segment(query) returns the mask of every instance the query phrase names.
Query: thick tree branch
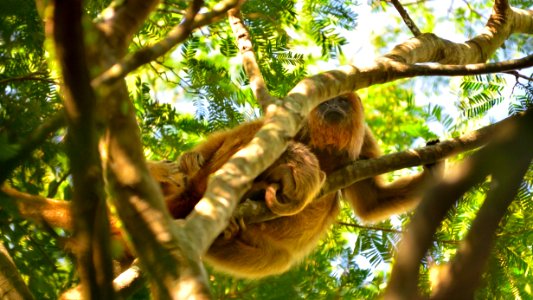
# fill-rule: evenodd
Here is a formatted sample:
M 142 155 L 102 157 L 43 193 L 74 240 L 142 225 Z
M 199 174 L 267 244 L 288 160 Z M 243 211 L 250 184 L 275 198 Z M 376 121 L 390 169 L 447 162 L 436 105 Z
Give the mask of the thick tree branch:
M 271 96 L 269 92 L 256 59 L 250 35 L 242 20 L 242 16 L 239 9 L 232 9 L 228 11 L 229 21 L 239 48 L 242 57 L 244 69 L 250 81 L 251 88 L 257 100 L 265 112 L 267 107 L 272 101 Z
M 456 43 L 440 38 L 433 34 L 423 34 L 397 46 L 386 56 L 396 61 L 411 64 L 425 62 L 437 62 L 443 64 L 454 64 L 459 65 L 484 62 L 495 52 L 512 33 L 533 33 L 533 12 L 509 7 L 507 1 L 499 1 L 497 0 L 494 7 L 493 13 L 489 19 L 484 30 L 479 35 L 464 43 Z
M 54 115 L 33 131 L 29 137 L 23 139 L 16 154 L 8 159 L 0 162 L 0 185 L 9 177 L 11 173 L 31 152 L 42 144 L 46 138 L 47 138 L 53 133 L 65 125 L 65 120 L 64 111 L 60 111 Z
M 56 0 L 54 11 L 54 26 L 53 33 L 56 51 L 64 78 L 64 102 L 66 110 L 68 126 L 67 147 L 72 173 L 74 188 L 73 198 L 74 234 L 76 241 L 76 254 L 78 261 L 78 267 L 83 289 L 82 293 L 85 298 L 106 299 L 115 298 L 111 283 L 113 277 L 109 244 L 109 228 L 98 148 L 98 139 L 95 116 L 96 100 L 90 81 L 89 71 L 86 59 L 85 44 L 83 39 L 84 33 L 82 26 L 82 0 Z
M 103 143 L 106 148 L 101 150 L 106 169 L 108 184 L 113 193 L 113 198 L 118 214 L 130 236 L 133 245 L 141 263 L 142 268 L 146 271 L 152 286 L 155 298 L 166 299 L 186 299 L 190 297 L 206 297 L 209 293 L 204 271 L 200 261 L 199 251 L 190 246 L 193 237 L 176 225 L 165 205 L 159 186 L 150 175 L 144 160 L 144 155 L 141 143 L 139 127 L 136 122 L 133 105 L 129 100 L 125 83 L 121 81 L 115 85 L 114 91 L 106 97 L 111 105 L 107 107 L 110 112 L 108 133 Z
M 97 24 L 98 29 L 102 32 L 110 46 L 115 49 L 120 49 L 120 52 L 124 51 L 127 47 L 132 38 L 133 34 L 139 29 L 148 16 L 155 8 L 159 2 L 159 0 L 130 0 L 126 1 L 115 2 L 102 13 L 103 17 Z
M 193 30 L 202 26 L 212 21 L 220 15 L 223 9 L 228 10 L 237 5 L 238 0 L 230 0 L 224 1 L 223 5 L 215 6 L 214 11 L 207 15 L 199 15 L 197 14 L 203 4 L 203 0 L 194 0 L 191 4 L 181 23 L 169 32 L 164 39 L 149 47 L 144 48 L 124 58 L 123 61 L 115 64 L 102 74 L 93 80 L 93 86 L 98 86 L 102 84 L 111 84 L 124 77 L 130 72 L 147 63 L 163 55 L 182 42 L 188 37 Z M 197 20 L 196 16 L 200 16 Z

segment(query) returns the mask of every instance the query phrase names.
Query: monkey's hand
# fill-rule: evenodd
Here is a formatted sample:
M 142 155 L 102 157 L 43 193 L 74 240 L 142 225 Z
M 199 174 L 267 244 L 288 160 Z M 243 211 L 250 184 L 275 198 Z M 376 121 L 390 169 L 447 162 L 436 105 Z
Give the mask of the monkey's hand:
M 296 214 L 303 210 L 313 199 L 315 194 L 317 193 L 325 177 L 324 173 L 317 169 L 309 169 L 307 165 L 299 169 L 286 164 L 274 168 L 268 179 L 269 183 L 265 190 L 265 202 L 272 212 L 281 216 L 288 216 Z
M 222 234 L 225 240 L 230 240 L 237 236 L 240 232 L 246 230 L 246 224 L 245 224 L 243 219 L 241 218 L 236 218 L 232 217 L 228 225 Z
M 182 172 L 178 164 L 174 162 L 170 161 L 160 161 L 158 162 L 148 162 L 147 165 L 150 172 L 153 178 L 158 182 L 160 186 L 165 199 L 177 196 L 184 192 L 186 188 L 188 179 L 186 174 Z
M 193 151 L 189 151 L 191 152 L 186 152 L 181 155 L 179 159 L 179 165 L 180 171 L 188 175 L 188 176 L 192 176 L 199 170 L 204 166 L 205 162 L 204 158 L 201 154 L 201 153 Z

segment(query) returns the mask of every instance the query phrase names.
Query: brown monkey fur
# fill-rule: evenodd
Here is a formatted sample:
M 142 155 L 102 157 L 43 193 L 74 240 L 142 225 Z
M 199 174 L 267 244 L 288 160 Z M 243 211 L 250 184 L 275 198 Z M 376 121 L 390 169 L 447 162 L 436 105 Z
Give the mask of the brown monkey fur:
M 205 260 L 217 269 L 239 277 L 256 278 L 282 273 L 286 271 L 310 252 L 337 217 L 339 210 L 338 193 L 331 193 L 311 202 L 307 200 L 296 203 L 298 213 L 291 214 L 266 222 L 251 224 L 232 232 L 231 236 L 217 238 L 205 256 Z M 312 111 L 306 123 L 295 139 L 307 145 L 318 159 L 321 169 L 327 174 L 355 160 L 373 158 L 381 155 L 378 145 L 364 121 L 363 109 L 360 98 L 353 92 L 324 102 Z M 442 162 L 431 166 L 424 167 L 424 172 L 414 176 L 405 177 L 386 185 L 379 176 L 357 182 L 342 190 L 343 198 L 348 201 L 358 217 L 365 221 L 373 222 L 410 209 L 418 203 L 421 190 L 425 183 L 442 173 Z M 205 190 L 208 175 L 219 169 L 236 151 L 250 140 L 262 124 L 260 121 L 240 126 L 233 130 L 217 134 L 182 157 L 180 164 L 190 178 L 187 189 L 182 195 L 168 202 L 170 211 L 177 217 L 175 203 L 192 202 L 194 206 Z M 307 159 L 314 160 L 305 152 L 291 152 L 290 148 L 274 165 L 273 170 L 297 158 L 299 166 Z M 298 199 L 307 191 L 313 195 L 317 188 L 317 179 L 307 182 L 303 180 L 292 198 Z M 285 185 L 282 189 L 284 194 L 290 194 L 291 185 Z M 301 180 L 295 178 L 292 182 L 289 177 L 284 180 L 293 183 Z M 263 180 L 269 181 L 260 175 L 258 185 Z M 285 173 L 273 171 L 279 176 Z M 268 187 L 264 197 L 268 199 Z M 274 183 L 274 188 L 279 187 Z
M 202 197 L 207 187 L 208 177 L 228 161 L 230 157 L 251 141 L 255 134 L 263 126 L 263 121 L 259 120 L 241 125 L 228 131 L 217 132 L 191 151 L 184 153 L 181 157 L 176 170 L 168 172 L 169 165 L 164 162 L 149 164 L 150 171 L 157 181 L 162 183 L 162 189 L 168 209 L 175 218 L 185 218 Z M 318 160 L 305 145 L 290 141 L 285 152 L 255 180 L 251 189 L 243 198 L 257 199 L 265 201 L 267 206 L 275 213 L 281 216 L 297 214 L 314 198 L 325 178 L 324 174 L 320 169 Z

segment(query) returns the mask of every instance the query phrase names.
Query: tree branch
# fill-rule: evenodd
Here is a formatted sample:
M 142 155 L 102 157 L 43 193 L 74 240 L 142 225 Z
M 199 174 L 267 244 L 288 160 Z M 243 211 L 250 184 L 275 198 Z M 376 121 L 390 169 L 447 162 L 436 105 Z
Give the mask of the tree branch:
M 21 140 L 17 153 L 13 156 L 4 161 L 0 161 L 0 185 L 9 177 L 11 173 L 33 150 L 41 145 L 47 137 L 65 125 L 65 120 L 64 111 L 60 111 L 54 115 L 33 131 L 31 135 Z
M 123 59 L 123 61 L 115 64 L 99 76 L 93 80 L 93 86 L 98 86 L 104 84 L 111 84 L 124 77 L 130 72 L 147 63 L 163 55 L 182 42 L 188 37 L 193 30 L 212 21 L 220 15 L 224 9 L 228 10 L 237 5 L 238 0 L 225 0 L 222 5 L 217 5 L 210 14 L 202 15 L 197 19 L 197 13 L 203 4 L 203 0 L 194 0 L 189 7 L 181 23 L 169 32 L 167 36 L 162 40 L 151 46 L 143 48 Z
M 466 134 L 460 137 L 440 142 L 438 144 L 391 154 L 372 159 L 364 160 L 358 160 L 330 174 L 327 178 L 317 198 L 344 188 L 356 182 L 385 173 L 405 168 L 435 163 L 437 161 L 468 151 L 481 147 L 511 124 L 524 117 L 525 114 L 519 114 L 505 119 L 497 123 L 487 126 Z M 252 202 L 244 202 L 239 205 L 234 215 L 237 218 L 242 218 L 247 223 L 258 223 L 274 219 L 279 217 L 271 212 L 265 204 L 254 201 Z M 533 114 L 530 110 L 527 114 Z
M 66 110 L 68 126 L 67 149 L 71 167 L 74 187 L 73 199 L 74 235 L 76 242 L 76 254 L 78 261 L 78 267 L 83 289 L 82 294 L 84 298 L 107 299 L 115 298 L 111 283 L 113 277 L 109 241 L 109 227 L 98 148 L 98 137 L 95 116 L 96 100 L 94 92 L 90 84 L 90 78 L 85 49 L 84 36 L 82 25 L 82 0 L 54 0 L 53 34 L 57 56 L 60 64 L 64 79 L 64 102 Z
M 30 300 L 34 298 L 30 291 L 24 282 L 13 260 L 4 245 L 0 241 L 0 270 L 3 270 L 0 273 L 0 294 L 3 299 L 25 299 Z
M 409 28 L 415 37 L 422 35 L 420 31 L 413 20 L 411 18 L 407 12 L 398 0 L 390 0 L 390 1 L 394 6 L 402 18 L 407 27 Z
M 49 79 L 45 77 L 47 74 L 43 72 L 36 72 L 25 75 L 16 77 L 12 77 L 1 79 L 0 80 L 0 84 L 9 84 L 13 82 L 24 81 L 41 81 L 50 84 L 57 84 L 57 82 L 51 79 Z
M 272 101 L 271 96 L 269 92 L 256 59 L 250 35 L 242 20 L 242 16 L 239 9 L 232 9 L 228 11 L 229 21 L 239 48 L 242 57 L 244 70 L 249 78 L 251 88 L 255 96 L 262 108 L 263 112 L 266 112 L 266 108 Z
M 481 34 L 464 43 L 456 43 L 440 38 L 433 34 L 423 34 L 397 46 L 385 56 L 396 61 L 411 64 L 425 62 L 437 62 L 443 64 L 453 64 L 462 65 L 472 63 L 484 62 L 500 47 L 510 34 L 515 33 L 533 33 L 533 12 L 509 7 L 507 1 L 500 1 L 496 0 L 493 12 Z
M 405 234 L 400 244 L 396 261 L 384 299 L 414 299 L 418 297 L 418 272 L 420 262 L 430 245 L 434 234 L 448 210 L 467 190 L 490 174 L 499 179 L 502 189 L 489 196 L 484 203 L 485 208 L 481 210 L 465 242 L 468 247 L 461 248 L 458 260 L 459 265 L 453 266 L 467 272 L 464 268 L 472 268 L 470 275 L 475 277 L 469 279 L 468 283 L 477 283 L 488 254 L 488 249 L 482 250 L 478 247 L 486 247 L 491 245 L 494 232 L 501 217 L 516 191 L 517 179 L 528 165 L 533 155 L 530 150 L 533 146 L 531 130 L 533 123 L 533 114 L 529 112 L 522 118 L 513 120 L 500 129 L 489 145 L 482 149 L 459 165 L 440 183 L 426 193 L 417 209 Z M 439 295 L 456 292 L 467 296 L 476 285 L 464 289 L 458 289 L 457 282 L 450 277 L 448 283 L 456 283 L 443 288 L 435 297 L 442 299 Z M 504 179 L 509 169 L 514 169 L 509 179 Z M 502 158 L 502 161 L 496 161 L 494 157 Z M 481 255 L 474 259 L 472 255 Z M 481 243 L 475 246 L 472 242 Z M 457 280 L 465 279 L 458 276 Z M 504 177 L 499 177 L 500 171 Z M 520 167 L 514 163 L 521 163 Z M 463 264 L 468 260 L 472 261 Z
M 133 35 L 141 26 L 148 16 L 155 8 L 158 4 L 160 0 L 130 0 L 128 1 L 124 1 L 114 2 L 102 13 L 103 19 L 97 23 L 97 27 L 104 35 L 111 48 L 116 49 L 120 49 L 121 52 L 126 49 Z
M 432 295 L 431 299 L 457 299 L 461 297 L 473 298 L 475 290 L 478 286 L 496 237 L 495 233 L 501 220 L 515 197 L 533 156 L 533 135 L 530 130 L 533 126 L 533 117 L 529 116 L 529 120 L 518 120 L 523 124 L 517 124 L 519 128 L 511 128 L 508 133 L 511 137 L 510 140 L 496 146 L 483 158 L 483 162 L 490 165 L 492 177 L 491 188 L 472 225 L 466 237 L 462 242 L 454 258 L 447 268 L 443 269 L 439 275 L 439 281 Z

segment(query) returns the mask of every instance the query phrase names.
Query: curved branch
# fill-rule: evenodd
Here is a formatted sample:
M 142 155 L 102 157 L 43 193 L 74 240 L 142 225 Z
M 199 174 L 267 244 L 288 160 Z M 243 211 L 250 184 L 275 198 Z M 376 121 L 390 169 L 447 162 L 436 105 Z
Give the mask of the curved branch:
M 109 43 L 111 47 L 122 51 L 126 48 L 134 33 L 138 30 L 149 15 L 155 8 L 158 4 L 160 0 L 132 0 L 128 1 L 113 2 L 110 6 L 103 11 L 103 19 L 98 22 L 97 26 L 104 35 Z
M 239 9 L 232 9 L 228 11 L 229 21 L 234 34 L 242 57 L 244 69 L 250 80 L 250 85 L 253 92 L 264 112 L 266 112 L 266 108 L 272 101 L 271 96 L 269 92 L 256 59 L 251 40 L 250 34 L 247 29 L 242 20 L 242 16 Z
M 194 0 L 189 7 L 181 23 L 170 31 L 164 39 L 149 47 L 143 48 L 123 59 L 122 62 L 116 63 L 99 76 L 93 80 L 92 85 L 97 86 L 104 84 L 111 84 L 122 78 L 132 71 L 145 64 L 160 57 L 185 40 L 193 30 L 213 21 L 228 10 L 234 7 L 238 4 L 239 0 L 226 0 L 220 5 L 214 6 L 212 13 L 201 15 L 197 14 L 203 4 L 203 0 Z
M 527 11 L 509 7 L 507 1 L 500 0 L 496 0 L 492 14 L 485 27 L 479 35 L 463 43 L 456 43 L 440 38 L 433 34 L 423 34 L 396 46 L 386 57 L 396 61 L 411 64 L 423 62 L 437 62 L 443 64 L 464 64 L 484 62 L 497 50 L 512 33 L 533 33 L 533 11 Z

